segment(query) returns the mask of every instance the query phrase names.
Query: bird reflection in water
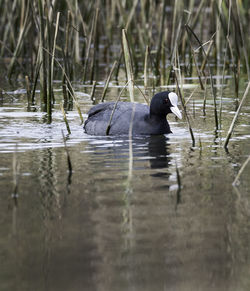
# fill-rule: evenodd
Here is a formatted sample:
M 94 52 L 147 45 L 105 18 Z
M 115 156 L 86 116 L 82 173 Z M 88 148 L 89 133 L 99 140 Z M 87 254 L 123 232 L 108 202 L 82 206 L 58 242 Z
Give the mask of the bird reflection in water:
M 168 150 L 169 151 L 168 147 L 169 147 L 168 143 L 168 139 L 169 138 L 164 135 L 158 135 L 154 136 L 150 136 L 148 145 L 148 149 L 150 158 L 150 165 L 151 169 L 159 169 L 159 171 L 152 173 L 151 176 L 160 177 L 167 177 L 167 179 L 170 175 L 166 169 L 168 168 L 171 160 Z

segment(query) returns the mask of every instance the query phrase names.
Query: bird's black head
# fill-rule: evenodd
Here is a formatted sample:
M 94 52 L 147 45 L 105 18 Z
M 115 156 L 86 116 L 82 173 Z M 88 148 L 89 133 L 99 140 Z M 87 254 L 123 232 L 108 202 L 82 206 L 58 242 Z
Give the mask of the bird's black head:
M 161 92 L 154 95 L 151 101 L 150 108 L 150 116 L 155 116 L 161 118 L 165 118 L 168 113 L 174 113 L 177 117 L 181 119 L 182 115 L 177 106 L 178 100 L 178 96 L 173 92 L 163 91 L 165 92 Z

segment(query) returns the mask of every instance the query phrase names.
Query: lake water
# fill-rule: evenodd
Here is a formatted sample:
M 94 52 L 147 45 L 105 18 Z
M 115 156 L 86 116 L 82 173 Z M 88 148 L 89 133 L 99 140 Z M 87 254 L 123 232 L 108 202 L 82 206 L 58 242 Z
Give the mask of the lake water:
M 245 102 L 227 153 L 222 146 L 236 109 L 233 89 L 229 82 L 222 99 L 222 128 L 216 136 L 214 129 L 214 115 L 213 102 L 209 92 L 205 116 L 203 112 L 203 92 L 197 89 L 187 107 L 196 140 L 196 147 L 192 148 L 191 139 L 185 119 L 176 121 L 173 115 L 168 117 L 173 134 L 164 136 L 126 137 L 92 137 L 85 134 L 76 110 L 67 112 L 72 134 L 67 137 L 67 148 L 71 159 L 73 171 L 70 176 L 61 130 L 66 131 L 59 106 L 62 92 L 57 90 L 52 124 L 46 124 L 44 112 L 26 110 L 26 98 L 23 90 L 11 91 L 2 100 L 0 110 L 0 290 L 36 291 L 43 290 L 144 290 L 210 290 L 250 290 L 250 162 L 245 168 L 236 187 L 232 184 L 240 168 L 250 153 L 250 98 Z M 91 88 L 76 84 L 76 93 L 85 118 L 91 103 L 89 99 Z M 119 89 L 114 86 L 110 91 L 107 100 L 115 100 Z M 15 178 L 19 178 L 17 195 L 13 195 Z M 194 88 L 183 88 L 186 99 Z M 13 172 L 13 162 L 20 166 L 18 173 Z M 144 101 L 137 91 L 137 102 Z M 246 83 L 239 92 L 242 97 Z M 97 96 L 101 92 L 102 88 L 97 88 Z M 216 95 L 220 96 L 220 87 Z

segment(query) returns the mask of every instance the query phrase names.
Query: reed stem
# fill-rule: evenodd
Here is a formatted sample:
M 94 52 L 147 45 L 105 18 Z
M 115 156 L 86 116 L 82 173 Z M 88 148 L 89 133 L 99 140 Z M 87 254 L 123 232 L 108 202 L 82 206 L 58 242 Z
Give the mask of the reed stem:
M 66 140 L 63 130 L 61 130 L 63 139 L 64 146 L 67 158 L 68 169 L 69 175 L 69 179 L 68 177 L 69 182 L 71 181 L 72 171 L 72 164 L 68 148 L 66 142 Z
M 30 84 L 29 77 L 27 76 L 25 76 L 26 90 L 28 104 L 28 108 L 30 106 L 31 102 L 31 93 Z
M 174 72 L 175 77 L 177 88 L 177 89 L 179 93 L 180 98 L 183 110 L 185 114 L 188 125 L 189 130 L 192 141 L 192 147 L 195 147 L 195 140 L 193 132 L 191 125 L 186 109 L 183 99 L 181 90 L 180 89 L 177 76 L 175 70 Z
M 214 103 L 214 111 L 215 123 L 216 131 L 217 131 L 219 127 L 218 120 L 217 108 L 216 101 L 216 95 L 213 81 L 211 69 L 210 64 L 208 65 L 209 71 L 210 81 L 211 85 L 211 89 L 213 97 Z M 199 39 L 191 28 L 186 24 L 185 26 L 187 30 L 187 31 L 191 32 L 191 33 L 199 44 L 205 56 L 207 55 L 205 50 L 204 49 L 202 44 Z
M 95 81 L 93 81 L 91 92 L 90 97 L 90 98 L 93 102 L 95 99 L 94 94 L 95 96 L 95 91 L 97 82 Z
M 105 83 L 105 84 L 102 95 L 101 100 L 101 102 L 103 102 L 108 88 L 110 80 L 114 71 L 116 67 L 118 62 L 117 63 L 116 59 L 112 66 L 111 70 Z
M 111 113 L 110 119 L 106 129 L 106 135 L 109 135 L 110 130 L 111 126 L 111 124 L 113 117 L 115 111 L 118 103 L 120 99 L 122 93 L 129 83 L 129 80 L 122 89 L 119 94 L 114 105 L 113 109 Z
M 226 139 L 224 143 L 224 148 L 227 149 L 228 144 L 233 132 L 235 125 L 236 122 L 240 113 L 242 106 L 247 96 L 248 92 L 250 88 L 250 82 L 249 80 L 247 87 L 241 100 L 239 105 L 232 122 L 230 126 L 229 131 L 228 131 Z
M 40 37 L 39 41 L 40 41 L 39 47 L 40 57 L 40 61 L 42 65 L 41 64 L 40 74 L 41 96 L 41 100 L 44 105 L 48 104 L 47 103 L 47 87 L 46 68 L 47 63 L 46 60 L 46 55 L 44 50 L 45 46 L 45 40 L 44 38 L 45 34 L 44 21 L 43 6 L 44 8 L 43 0 L 38 0 L 39 17 L 40 21 L 40 28 L 39 33 Z
M 60 105 L 63 116 L 64 121 L 69 135 L 70 134 L 71 134 L 70 126 L 69 125 L 65 111 L 62 103 L 60 103 Z
M 236 185 L 239 179 L 245 168 L 249 162 L 250 160 L 250 156 L 248 156 L 248 157 L 242 165 L 239 171 L 232 184 L 234 186 Z
M 129 89 L 130 99 L 131 102 L 134 102 L 134 77 L 133 73 L 132 64 L 131 55 L 127 38 L 126 31 L 124 28 L 122 31 L 122 41 L 124 56 L 126 70 L 127 76 L 128 85 Z
M 13 189 L 12 196 L 16 201 L 18 197 L 19 176 L 20 178 L 20 164 L 18 160 L 17 153 L 17 144 L 15 150 L 13 157 Z

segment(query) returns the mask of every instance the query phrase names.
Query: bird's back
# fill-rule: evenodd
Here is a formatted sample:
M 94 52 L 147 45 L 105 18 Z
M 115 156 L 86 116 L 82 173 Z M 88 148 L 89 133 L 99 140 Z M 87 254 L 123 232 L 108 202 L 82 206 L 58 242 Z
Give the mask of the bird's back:
M 168 124 L 166 120 L 151 120 L 149 117 L 149 108 L 147 105 L 135 103 L 127 102 L 118 102 L 113 115 L 112 120 L 110 124 L 109 135 L 127 135 L 129 132 L 129 128 L 132 121 L 133 123 L 132 131 L 133 135 L 148 134 L 158 134 L 169 133 L 170 131 Z M 87 134 L 94 135 L 106 135 L 107 128 L 109 124 L 111 115 L 115 105 L 115 102 L 105 102 L 97 105 L 90 109 L 88 114 L 88 118 L 85 122 L 84 127 Z

